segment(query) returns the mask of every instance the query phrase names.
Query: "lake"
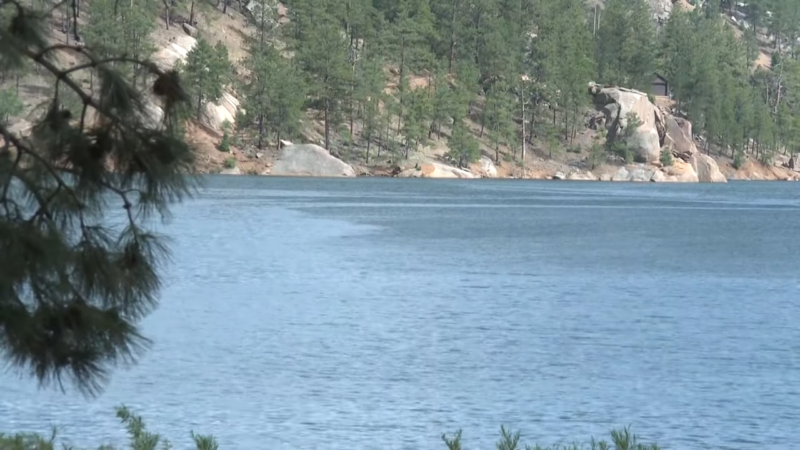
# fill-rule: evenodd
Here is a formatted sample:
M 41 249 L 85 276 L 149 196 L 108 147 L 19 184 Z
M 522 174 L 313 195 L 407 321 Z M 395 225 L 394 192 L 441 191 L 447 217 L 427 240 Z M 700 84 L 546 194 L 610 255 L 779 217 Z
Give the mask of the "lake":
M 161 229 L 173 237 L 174 262 L 167 271 L 161 306 L 143 325 L 155 344 L 135 368 L 117 371 L 103 396 L 91 401 L 74 392 L 38 391 L 35 383 L 0 371 L 0 431 L 46 431 L 59 424 L 62 437 L 79 444 L 121 443 L 124 435 L 112 408 L 124 403 L 180 448 L 189 448 L 189 430 L 216 435 L 223 449 L 445 449 L 439 435 L 462 428 L 468 449 L 492 449 L 501 425 L 522 430 L 524 442 L 545 444 L 605 435 L 613 428 L 629 425 L 641 436 L 671 449 L 783 449 L 800 447 L 800 184 L 744 182 L 715 185 L 612 184 L 501 180 L 289 179 L 262 177 L 208 177 L 198 198 L 174 208 L 174 219 Z

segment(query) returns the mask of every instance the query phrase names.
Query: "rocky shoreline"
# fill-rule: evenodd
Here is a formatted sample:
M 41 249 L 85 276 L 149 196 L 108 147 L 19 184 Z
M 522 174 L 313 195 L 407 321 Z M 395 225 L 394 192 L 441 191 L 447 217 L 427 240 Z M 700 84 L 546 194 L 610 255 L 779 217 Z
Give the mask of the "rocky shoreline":
M 291 144 L 283 146 L 257 173 L 246 172 L 261 175 L 311 177 L 343 177 L 374 176 L 410 178 L 465 179 L 488 178 L 542 179 L 584 181 L 687 183 L 725 183 L 729 180 L 790 181 L 800 180 L 800 172 L 791 169 L 788 157 L 780 155 L 774 164 L 766 165 L 749 158 L 737 167 L 733 167 L 732 162 L 721 157 L 715 158 L 700 151 L 695 141 L 690 122 L 667 108 L 658 106 L 644 92 L 618 87 L 606 87 L 590 82 L 588 89 L 595 111 L 588 119 L 588 129 L 602 131 L 608 140 L 621 140 L 637 163 L 624 164 L 619 157 L 608 157 L 606 163 L 590 166 L 587 158 L 569 163 L 531 156 L 523 168 L 511 162 L 498 164 L 486 155 L 468 167 L 458 168 L 434 157 L 417 156 L 415 161 L 389 163 L 385 165 L 355 166 L 348 164 L 318 145 L 312 144 Z M 243 174 L 238 168 L 228 168 L 220 173 L 231 174 Z M 665 153 L 670 153 L 671 164 L 666 165 L 661 162 Z
M 523 174 L 521 169 L 512 174 L 498 168 L 491 159 L 485 156 L 468 168 L 457 168 L 440 161 L 428 160 L 406 167 L 402 165 L 384 166 L 352 166 L 332 155 L 322 147 L 312 144 L 286 145 L 262 173 L 247 173 L 254 175 L 292 177 L 385 177 L 408 178 L 461 179 L 503 178 L 513 179 L 624 182 L 695 183 L 725 183 L 729 180 L 778 181 L 800 181 L 800 173 L 784 167 L 762 165 L 756 162 L 749 162 L 746 167 L 737 171 L 731 167 L 727 167 L 727 176 L 723 173 L 716 161 L 710 156 L 696 153 L 686 159 L 676 158 L 672 165 L 666 167 L 658 163 L 637 163 L 624 165 L 604 164 L 589 170 L 553 161 L 541 160 L 533 161 Z M 244 175 L 243 171 L 232 168 L 217 173 L 229 175 Z

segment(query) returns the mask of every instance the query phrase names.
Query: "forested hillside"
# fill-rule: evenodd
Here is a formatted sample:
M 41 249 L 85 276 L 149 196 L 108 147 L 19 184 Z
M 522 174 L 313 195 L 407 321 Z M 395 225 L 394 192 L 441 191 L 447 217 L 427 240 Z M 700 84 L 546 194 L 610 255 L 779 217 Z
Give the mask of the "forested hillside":
M 218 102 L 226 91 L 240 102 L 233 121 L 205 132 L 221 152 L 238 151 L 241 158 L 256 159 L 278 148 L 280 141 L 315 142 L 353 165 L 389 167 L 425 154 L 465 168 L 485 154 L 511 173 L 535 156 L 571 163 L 625 160 L 626 155 L 587 125 L 592 99 L 587 93 L 588 82 L 631 88 L 650 94 L 655 72 L 669 81 L 673 98 L 650 99 L 689 119 L 701 150 L 741 166 L 750 158 L 770 166 L 778 155 L 785 159 L 797 151 L 800 134 L 800 5 L 797 0 L 754 0 L 738 5 L 731 0 L 676 1 L 667 20 L 660 20 L 650 0 L 330 0 L 242 1 L 220 0 L 87 0 L 59 5 L 62 20 L 54 24 L 54 39 L 83 45 L 101 54 L 125 54 L 137 58 L 152 56 L 159 48 L 153 35 L 187 32 L 198 39 L 179 66 L 196 105 L 192 119 L 202 123 L 206 103 Z M 0 116 L 6 124 L 24 112 L 25 89 L 18 88 L 27 74 L 3 72 L 0 96 Z M 215 22 L 232 20 L 235 25 L 227 30 L 237 38 L 222 37 Z M 147 71 L 131 65 L 126 75 L 135 80 Z M 52 6 L 46 1 L 32 0 L 43 8 Z

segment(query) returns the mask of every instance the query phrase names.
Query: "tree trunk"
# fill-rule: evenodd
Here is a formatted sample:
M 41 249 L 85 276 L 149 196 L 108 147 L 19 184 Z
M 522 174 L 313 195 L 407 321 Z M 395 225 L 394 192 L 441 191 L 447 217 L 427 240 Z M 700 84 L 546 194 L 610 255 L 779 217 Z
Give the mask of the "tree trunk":
M 349 127 L 350 137 L 354 142 L 354 111 L 353 100 L 355 85 L 353 84 L 349 101 Z
M 330 101 L 326 99 L 325 104 L 324 116 L 325 138 L 325 148 L 330 152 L 330 124 L 329 117 Z
M 80 41 L 78 26 L 79 8 L 78 4 L 78 0 L 73 0 L 71 5 L 72 7 L 72 18 L 73 36 L 76 42 Z
M 382 130 L 379 130 L 379 134 L 378 139 L 379 139 L 377 153 L 376 157 L 380 159 L 381 151 L 382 150 L 384 145 L 383 136 L 384 130 L 380 129 Z
M 530 142 L 532 142 L 535 131 L 535 121 L 536 113 L 535 115 L 536 110 L 535 109 L 531 109 L 530 114 L 529 127 L 527 139 Z
M 258 148 L 259 150 L 263 149 L 263 145 L 264 125 L 264 115 L 260 113 L 259 118 L 259 133 Z M 278 142 L 278 145 L 280 145 L 280 142 Z
M 163 0 L 164 5 L 165 17 L 165 21 L 166 29 L 169 30 L 170 26 L 170 13 L 169 0 Z
M 201 118 L 202 108 L 202 96 L 200 95 L 198 95 L 197 106 L 197 119 L 199 122 Z
M 192 0 L 191 3 L 190 9 L 189 24 L 193 26 L 194 26 L 194 10 L 195 4 L 194 0 Z
M 371 134 L 370 132 L 367 136 L 366 158 L 366 164 L 368 165 L 370 161 L 370 150 L 371 138 Z
M 522 161 L 524 162 L 526 150 L 526 138 L 525 125 L 526 121 L 525 102 L 524 89 L 523 92 L 521 105 L 522 107 L 522 133 L 521 137 L 522 143 Z M 516 149 L 514 154 L 516 160 Z
M 453 0 L 452 6 L 451 23 L 450 45 L 449 48 L 448 73 L 452 74 L 454 73 L 455 59 L 456 37 L 455 28 L 456 30 L 456 21 L 457 11 L 459 4 L 459 0 Z
M 405 36 L 403 36 L 401 40 L 401 49 L 399 73 L 399 81 L 398 85 L 400 94 L 399 99 L 398 118 L 397 129 L 397 133 L 400 134 L 401 130 L 401 125 L 403 112 L 404 100 L 404 85 L 405 65 L 404 67 L 405 59 Z

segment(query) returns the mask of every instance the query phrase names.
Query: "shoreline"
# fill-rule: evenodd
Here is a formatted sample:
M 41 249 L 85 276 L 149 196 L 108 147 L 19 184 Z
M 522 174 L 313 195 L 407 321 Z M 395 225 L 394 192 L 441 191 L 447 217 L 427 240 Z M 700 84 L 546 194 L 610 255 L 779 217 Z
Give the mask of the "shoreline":
M 354 177 L 302 175 L 282 175 L 247 173 L 236 174 L 219 172 L 202 172 L 197 175 L 206 176 L 247 177 L 256 178 L 260 177 L 271 178 L 304 179 L 362 179 L 367 178 L 390 179 L 403 179 L 412 180 L 417 179 L 451 181 L 477 181 L 481 180 L 504 181 L 567 182 L 589 183 L 652 184 L 680 185 L 691 184 L 726 184 L 726 183 L 704 182 L 684 182 L 676 181 L 660 182 L 652 180 L 647 181 L 627 180 L 578 179 L 567 179 L 539 177 L 478 177 L 467 178 L 425 177 L 404 177 L 380 175 L 362 175 Z M 756 182 L 775 183 L 798 182 L 799 178 L 787 179 L 765 179 L 743 178 L 728 179 L 727 183 L 750 183 Z

